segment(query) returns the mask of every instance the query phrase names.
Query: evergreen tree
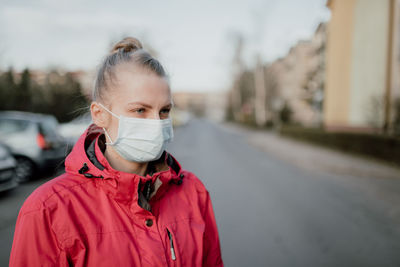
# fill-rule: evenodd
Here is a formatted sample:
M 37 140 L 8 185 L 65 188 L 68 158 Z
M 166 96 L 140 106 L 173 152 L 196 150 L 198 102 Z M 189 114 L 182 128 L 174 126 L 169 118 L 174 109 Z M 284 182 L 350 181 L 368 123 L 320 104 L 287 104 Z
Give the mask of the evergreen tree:
M 69 121 L 86 111 L 88 104 L 87 99 L 83 93 L 80 83 L 75 79 L 71 73 L 61 74 L 57 71 L 53 70 L 48 73 L 44 84 L 37 84 L 32 78 L 29 69 L 25 69 L 22 73 L 18 84 L 15 80 L 14 70 L 10 68 L 5 72 L 0 74 L 0 99 L 3 100 L 0 106 L 0 110 L 17 110 L 48 114 L 52 114 L 61 122 Z
M 16 94 L 16 88 L 17 86 L 15 81 L 13 69 L 10 67 L 7 71 L 1 74 L 0 79 L 0 97 L 1 101 L 0 108 L 1 110 L 5 110 L 14 109 L 17 101 Z
M 30 74 L 29 69 L 25 68 L 23 72 L 19 83 L 16 87 L 16 92 L 15 96 L 18 101 L 14 104 L 16 104 L 16 108 L 17 110 L 26 111 L 30 111 L 31 109 L 31 78 Z

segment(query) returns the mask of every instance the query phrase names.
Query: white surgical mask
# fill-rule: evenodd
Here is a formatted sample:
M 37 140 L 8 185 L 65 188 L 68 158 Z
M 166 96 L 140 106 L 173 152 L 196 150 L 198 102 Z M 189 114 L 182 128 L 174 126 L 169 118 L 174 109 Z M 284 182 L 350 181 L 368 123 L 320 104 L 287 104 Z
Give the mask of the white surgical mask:
M 163 119 L 148 119 L 119 116 L 110 111 L 103 105 L 99 103 L 102 107 L 115 117 L 119 119 L 118 132 L 117 138 L 113 141 L 107 132 L 105 128 L 103 128 L 107 136 L 111 142 L 105 144 L 112 146 L 121 156 L 127 160 L 137 162 L 147 162 L 159 159 L 163 152 L 167 143 L 173 141 L 173 130 L 171 118 Z

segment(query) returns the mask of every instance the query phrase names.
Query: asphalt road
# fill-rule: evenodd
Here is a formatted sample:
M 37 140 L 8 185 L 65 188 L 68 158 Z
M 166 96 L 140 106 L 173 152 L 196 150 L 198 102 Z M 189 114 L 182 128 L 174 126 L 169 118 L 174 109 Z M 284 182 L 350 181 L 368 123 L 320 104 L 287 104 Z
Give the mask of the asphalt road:
M 202 120 L 196 120 L 176 131 L 175 140 L 170 150 L 186 169 L 193 171 L 205 184 L 211 194 L 222 244 L 223 258 L 226 266 L 294 266 L 400 266 L 400 217 L 393 213 L 400 204 L 400 198 L 391 197 L 389 202 L 386 198 L 400 193 L 400 176 L 396 179 L 381 179 L 377 177 L 360 177 L 348 175 L 337 175 L 311 171 L 282 160 L 255 147 L 250 146 L 246 140 L 246 132 L 229 130 Z
M 400 203 L 400 178 L 359 177 L 346 174 L 337 174 L 316 172 L 309 168 L 304 168 L 262 150 L 246 141 L 246 132 L 233 130 L 201 119 L 195 119 L 186 125 L 175 129 L 175 139 L 167 148 L 178 160 L 184 168 L 194 172 L 205 184 L 211 195 L 221 240 L 223 259 L 226 266 L 400 266 L 400 216 L 397 211 Z M 0 228 L 0 266 L 7 266 L 8 259 L 16 217 L 20 206 L 31 191 L 49 178 L 43 179 L 25 184 L 15 190 L 0 196 L 0 211 L 1 215 Z

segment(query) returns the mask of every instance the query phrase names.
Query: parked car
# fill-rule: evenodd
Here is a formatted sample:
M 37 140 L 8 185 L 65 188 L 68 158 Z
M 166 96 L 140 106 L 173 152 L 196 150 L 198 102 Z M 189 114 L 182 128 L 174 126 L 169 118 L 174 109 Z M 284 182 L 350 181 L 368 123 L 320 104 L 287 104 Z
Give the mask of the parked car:
M 70 149 L 65 140 L 58 132 L 58 121 L 54 116 L 45 114 L 39 114 L 27 112 L 13 111 L 4 111 L 0 113 L 0 140 L 6 144 L 10 149 L 17 162 L 16 175 L 18 182 L 24 182 L 34 178 L 36 174 L 54 167 L 62 162 L 70 151 Z
M 73 147 L 76 142 L 79 138 L 80 136 L 87 128 L 92 122 L 92 120 L 90 112 L 85 112 L 87 113 L 82 114 L 69 122 L 63 123 L 60 124 L 59 128 L 59 132 L 68 142 L 71 147 Z
M 4 145 L 0 143 L 0 192 L 6 191 L 14 188 L 18 186 L 18 184 L 15 173 L 16 163 L 16 161 L 11 154 L 8 148 Z

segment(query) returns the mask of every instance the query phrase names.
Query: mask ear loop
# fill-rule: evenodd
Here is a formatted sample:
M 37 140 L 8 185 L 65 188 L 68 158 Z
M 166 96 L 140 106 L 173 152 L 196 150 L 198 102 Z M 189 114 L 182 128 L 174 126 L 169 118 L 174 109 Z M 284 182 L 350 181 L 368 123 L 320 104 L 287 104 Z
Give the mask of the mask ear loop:
M 105 133 L 109 140 L 111 140 L 111 143 L 107 142 L 104 143 L 107 145 L 113 145 L 113 143 L 114 143 L 109 135 L 104 127 L 103 128 L 103 129 Z
M 117 118 L 120 119 L 120 117 L 111 111 L 102 104 L 101 103 L 97 103 L 112 115 Z M 108 133 L 104 127 L 103 128 L 103 129 L 106 135 L 111 142 L 112 143 L 105 142 L 106 145 L 113 145 L 114 143 Z
M 98 104 L 111 114 L 115 117 L 119 119 L 120 119 L 120 117 L 111 111 L 102 104 L 100 103 L 98 103 Z

